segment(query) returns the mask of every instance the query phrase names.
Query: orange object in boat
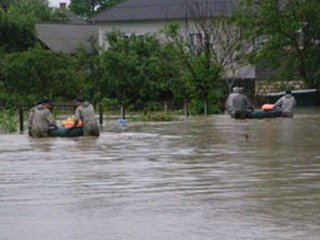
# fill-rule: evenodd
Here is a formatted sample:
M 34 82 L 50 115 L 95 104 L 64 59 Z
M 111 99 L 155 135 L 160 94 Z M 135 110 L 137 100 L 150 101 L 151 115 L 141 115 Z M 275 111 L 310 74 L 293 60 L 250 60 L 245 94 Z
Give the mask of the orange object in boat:
M 264 111 L 268 111 L 273 109 L 274 105 L 275 104 L 263 104 L 265 105 L 261 105 L 263 106 L 261 107 Z
M 74 118 L 68 118 L 68 119 L 62 122 L 62 126 L 68 128 L 73 127 L 75 122 Z M 77 124 L 77 127 L 83 127 L 84 124 L 83 123 L 80 119 Z

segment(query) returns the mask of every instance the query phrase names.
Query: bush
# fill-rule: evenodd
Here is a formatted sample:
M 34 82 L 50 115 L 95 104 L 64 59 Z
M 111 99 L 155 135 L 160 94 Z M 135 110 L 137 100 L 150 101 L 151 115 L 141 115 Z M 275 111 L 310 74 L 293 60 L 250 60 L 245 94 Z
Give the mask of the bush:
M 1 109 L 0 112 L 0 131 L 7 132 L 14 132 L 17 130 L 18 124 L 18 118 L 16 114 L 16 110 L 14 109 Z
M 120 104 L 118 100 L 116 99 L 107 98 L 103 98 L 102 102 L 103 108 L 109 111 L 118 111 L 120 108 Z
M 190 114 L 193 115 L 202 115 L 204 112 L 204 102 L 201 100 L 193 99 L 191 103 L 190 104 Z M 208 110 L 208 114 L 218 114 L 222 112 L 220 104 L 217 102 L 218 103 L 213 103 L 211 102 L 213 101 L 209 102 Z

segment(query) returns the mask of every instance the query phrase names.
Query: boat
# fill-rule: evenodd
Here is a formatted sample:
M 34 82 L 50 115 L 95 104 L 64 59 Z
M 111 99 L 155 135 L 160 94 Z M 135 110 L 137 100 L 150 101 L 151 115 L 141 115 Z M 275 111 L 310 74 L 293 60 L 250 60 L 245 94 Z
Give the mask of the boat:
M 245 118 L 252 119 L 256 119 L 271 118 L 282 117 L 282 114 L 280 110 L 279 109 L 267 110 L 258 109 L 254 109 L 254 111 L 247 111 L 245 115 L 240 117 L 238 116 L 233 112 L 231 113 L 231 117 L 237 119 L 247 119 Z
M 59 128 L 51 129 L 49 131 L 49 136 L 52 137 L 76 137 L 83 136 L 83 131 L 81 127 L 72 128 L 66 127 L 57 127 Z
M 319 90 L 315 89 L 306 89 L 302 90 L 293 90 L 291 91 L 297 102 L 298 106 L 311 106 L 320 105 L 320 94 Z M 281 92 L 268 93 L 267 96 L 267 101 L 270 103 L 274 103 L 283 96 L 285 95 L 285 91 L 283 91 Z

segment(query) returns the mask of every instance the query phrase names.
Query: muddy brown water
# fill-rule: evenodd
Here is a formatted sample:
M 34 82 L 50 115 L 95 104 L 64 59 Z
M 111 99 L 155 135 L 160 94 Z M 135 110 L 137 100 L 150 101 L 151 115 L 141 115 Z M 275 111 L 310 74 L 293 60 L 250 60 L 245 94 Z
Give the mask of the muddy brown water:
M 320 109 L 299 109 L 293 119 L 282 118 L 257 120 L 235 120 L 226 115 L 218 115 L 205 118 L 193 117 L 185 121 L 166 123 L 130 123 L 125 127 L 112 122 L 107 122 L 99 138 L 61 138 L 31 139 L 25 134 L 0 134 L 0 240 L 188 240 L 263 240 L 285 239 L 290 240 L 320 240 Z

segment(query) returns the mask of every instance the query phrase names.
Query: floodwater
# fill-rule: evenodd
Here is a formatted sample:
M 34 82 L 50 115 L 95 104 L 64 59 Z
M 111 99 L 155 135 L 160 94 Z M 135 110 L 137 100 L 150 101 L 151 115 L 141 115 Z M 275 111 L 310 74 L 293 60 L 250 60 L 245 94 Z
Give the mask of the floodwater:
M 193 117 L 185 121 L 166 123 L 130 123 L 126 126 L 120 126 L 115 123 L 107 122 L 99 138 L 83 138 L 65 139 L 61 138 L 31 139 L 25 134 L 0 134 L 0 240 L 241 240 L 318 240 L 320 235 L 320 109 L 298 110 L 293 119 L 283 118 L 255 120 L 235 120 L 226 115 L 213 116 L 205 118 Z

